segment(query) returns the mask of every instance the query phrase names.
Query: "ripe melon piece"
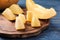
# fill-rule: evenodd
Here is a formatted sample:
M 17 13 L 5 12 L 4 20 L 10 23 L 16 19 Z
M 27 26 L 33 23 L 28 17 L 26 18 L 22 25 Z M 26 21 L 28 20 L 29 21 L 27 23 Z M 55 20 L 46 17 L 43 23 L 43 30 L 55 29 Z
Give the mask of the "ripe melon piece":
M 0 9 L 2 10 L 9 7 L 9 6 L 18 2 L 18 0 L 0 0 Z
M 25 23 L 26 21 L 25 15 L 21 14 L 19 14 L 19 17 L 22 22 Z
M 32 12 L 36 13 L 32 15 L 34 15 L 38 18 L 43 19 L 48 19 L 52 18 L 56 15 L 56 11 L 52 8 L 48 9 L 44 11 L 45 10 L 42 10 L 35 8 L 36 9 Z
M 14 14 L 19 14 L 24 13 L 21 7 L 17 4 L 14 4 L 9 7 Z
M 40 27 L 41 25 L 41 24 L 38 18 L 37 18 L 33 16 L 31 23 L 31 26 L 34 27 Z
M 52 8 L 48 9 L 43 7 L 43 6 L 36 4 L 38 8 L 34 8 L 34 14 L 35 12 L 34 16 L 35 14 L 37 18 L 44 19 L 49 19 L 54 17 L 55 15 L 56 17 L 56 12 L 54 8 Z M 37 13 L 37 14 L 36 15 L 36 13 Z
M 16 18 L 16 17 L 9 8 L 6 8 L 4 12 L 3 11 L 2 15 L 9 20 L 15 20 Z
M 15 26 L 16 30 L 21 30 L 25 29 L 25 27 L 23 21 L 18 17 L 16 17 L 16 19 Z
M 26 20 L 31 22 L 32 18 L 32 12 L 31 11 L 27 11 Z

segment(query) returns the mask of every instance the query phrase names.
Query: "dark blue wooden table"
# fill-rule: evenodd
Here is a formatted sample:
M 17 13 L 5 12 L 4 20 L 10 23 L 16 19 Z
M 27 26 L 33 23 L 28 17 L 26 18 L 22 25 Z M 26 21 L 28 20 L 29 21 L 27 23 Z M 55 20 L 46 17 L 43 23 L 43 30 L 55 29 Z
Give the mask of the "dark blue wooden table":
M 50 24 L 48 28 L 49 29 L 47 29 L 44 31 L 39 35 L 35 37 L 26 38 L 22 39 L 21 38 L 17 39 L 18 38 L 15 39 L 3 38 L 0 37 L 0 40 L 60 40 L 60 0 L 34 0 L 35 2 L 47 8 L 53 7 L 53 9 L 54 7 L 57 13 L 56 17 L 55 17 L 52 19 L 51 20 Z M 25 0 L 20 0 L 18 3 L 20 6 L 25 8 Z

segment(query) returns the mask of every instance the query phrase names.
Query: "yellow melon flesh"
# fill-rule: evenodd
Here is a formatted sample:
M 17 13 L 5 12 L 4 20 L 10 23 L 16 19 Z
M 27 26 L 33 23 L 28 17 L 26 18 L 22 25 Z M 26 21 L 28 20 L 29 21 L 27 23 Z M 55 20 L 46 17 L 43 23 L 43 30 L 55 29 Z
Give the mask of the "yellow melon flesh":
M 4 12 L 3 11 L 2 15 L 9 20 L 15 20 L 16 18 L 16 17 L 9 8 L 6 8 Z
M 31 11 L 27 11 L 26 20 L 31 22 L 32 18 L 32 12 Z
M 25 29 L 25 27 L 23 21 L 19 19 L 21 18 L 17 17 L 16 18 L 15 26 L 16 30 L 21 30 Z
M 20 21 L 21 20 L 24 24 L 26 22 L 25 15 L 21 14 L 19 14 Z
M 35 8 L 36 9 L 32 12 L 36 13 L 32 15 L 34 15 L 38 18 L 43 19 L 48 19 L 53 18 L 56 14 L 56 12 L 53 8 L 45 10 L 46 11 L 43 11 L 39 9 Z
M 33 16 L 31 23 L 31 26 L 34 27 L 40 27 L 41 26 L 40 22 L 37 18 Z
M 12 11 L 14 14 L 19 14 L 24 13 L 20 6 L 18 4 L 14 4 L 9 7 Z

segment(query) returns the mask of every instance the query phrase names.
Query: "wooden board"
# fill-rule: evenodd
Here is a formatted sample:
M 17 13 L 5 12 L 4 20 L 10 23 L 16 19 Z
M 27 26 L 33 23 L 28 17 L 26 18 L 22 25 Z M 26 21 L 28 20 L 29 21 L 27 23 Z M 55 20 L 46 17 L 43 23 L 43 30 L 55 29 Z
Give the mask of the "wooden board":
M 22 38 L 28 37 L 35 36 L 39 34 L 45 29 L 47 28 L 49 24 L 49 20 L 41 20 L 40 18 L 41 24 L 42 26 L 39 28 L 33 28 L 30 26 L 26 25 L 26 29 L 23 31 L 17 31 L 15 28 L 15 22 L 8 21 L 5 17 L 0 14 L 0 36 L 9 37 L 14 38 L 18 37 L 17 38 L 21 37 Z

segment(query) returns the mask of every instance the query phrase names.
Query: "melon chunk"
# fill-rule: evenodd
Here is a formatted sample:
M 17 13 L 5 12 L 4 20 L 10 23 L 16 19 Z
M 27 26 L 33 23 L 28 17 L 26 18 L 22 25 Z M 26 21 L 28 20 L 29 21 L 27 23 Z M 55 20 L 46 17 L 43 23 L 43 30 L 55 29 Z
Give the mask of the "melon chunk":
M 27 11 L 27 13 L 26 17 L 27 21 L 30 21 L 31 23 L 32 17 L 32 12 L 31 11 Z
M 31 24 L 32 27 L 40 27 L 41 25 L 41 23 L 38 18 L 37 18 L 33 16 Z
M 25 15 L 21 14 L 19 14 L 20 21 L 21 20 L 24 24 L 26 22 Z
M 6 8 L 4 12 L 1 14 L 4 16 L 9 20 L 15 20 L 16 18 L 16 17 L 9 8 Z
M 14 4 L 9 7 L 11 9 L 14 14 L 19 14 L 24 13 L 21 7 L 17 4 Z
M 18 17 L 16 17 L 16 19 L 15 26 L 16 30 L 21 30 L 25 29 L 25 27 L 23 21 Z

